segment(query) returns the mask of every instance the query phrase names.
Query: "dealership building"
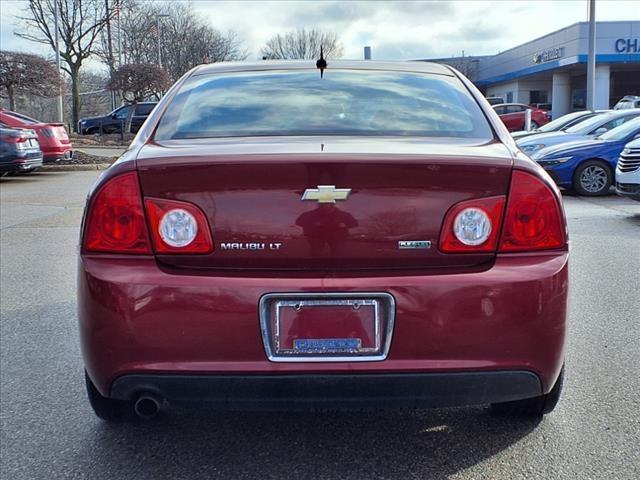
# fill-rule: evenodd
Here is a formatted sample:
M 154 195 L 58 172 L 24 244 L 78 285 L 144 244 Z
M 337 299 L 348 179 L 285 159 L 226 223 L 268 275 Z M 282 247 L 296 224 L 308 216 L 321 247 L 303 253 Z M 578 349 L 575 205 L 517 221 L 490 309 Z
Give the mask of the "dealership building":
M 464 72 L 488 97 L 502 97 L 506 103 L 512 102 L 529 104 L 540 103 L 551 103 L 554 118 L 569 112 L 586 108 L 586 96 L 589 23 L 580 22 L 492 56 L 450 58 L 429 60 L 449 64 Z M 616 21 L 612 22 L 596 22 L 596 33 L 595 109 L 609 109 L 624 95 L 640 95 L 640 21 Z

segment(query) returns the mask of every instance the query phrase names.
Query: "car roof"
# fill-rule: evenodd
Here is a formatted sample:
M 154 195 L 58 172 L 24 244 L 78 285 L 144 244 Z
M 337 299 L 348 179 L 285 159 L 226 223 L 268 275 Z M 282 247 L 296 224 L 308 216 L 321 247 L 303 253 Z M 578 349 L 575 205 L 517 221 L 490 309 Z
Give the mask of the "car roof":
M 491 106 L 493 107 L 512 106 L 518 106 L 527 107 L 531 107 L 530 105 L 519 103 L 500 103 L 502 104 L 498 104 Z
M 329 72 L 333 69 L 340 69 L 381 71 L 410 72 L 454 76 L 453 71 L 448 67 L 437 63 L 410 61 L 382 61 L 360 60 L 334 60 L 328 59 L 325 72 Z M 282 70 L 316 70 L 315 60 L 265 60 L 257 62 L 219 62 L 212 64 L 198 66 L 192 75 L 196 76 L 219 73 Z
M 608 110 L 604 112 L 603 111 L 603 116 L 609 116 L 613 117 L 628 116 L 638 115 L 637 109 L 629 109 L 625 110 Z

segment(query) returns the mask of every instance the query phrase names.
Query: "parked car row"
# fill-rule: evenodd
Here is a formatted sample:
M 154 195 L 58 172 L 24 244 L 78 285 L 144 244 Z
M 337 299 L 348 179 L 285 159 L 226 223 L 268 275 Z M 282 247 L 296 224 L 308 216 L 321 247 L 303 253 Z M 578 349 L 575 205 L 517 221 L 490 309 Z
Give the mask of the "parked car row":
M 581 195 L 594 196 L 607 194 L 614 183 L 618 194 L 640 199 L 640 182 L 637 178 L 640 173 L 640 149 L 628 146 L 640 137 L 640 109 L 623 108 L 616 110 L 574 112 L 559 118 L 535 130 L 527 132 L 523 131 L 512 134 L 521 149 L 544 168 L 559 186 L 571 189 Z M 616 185 L 616 174 L 622 176 Z M 622 170 L 617 167 L 622 158 Z
M 72 157 L 72 145 L 63 124 L 59 123 L 48 123 L 42 122 L 19 113 L 4 109 L 0 109 L 0 122 L 6 126 L 14 128 L 30 130 L 34 131 L 37 136 L 38 143 L 43 155 L 44 163 L 56 162 L 61 159 L 68 159 Z

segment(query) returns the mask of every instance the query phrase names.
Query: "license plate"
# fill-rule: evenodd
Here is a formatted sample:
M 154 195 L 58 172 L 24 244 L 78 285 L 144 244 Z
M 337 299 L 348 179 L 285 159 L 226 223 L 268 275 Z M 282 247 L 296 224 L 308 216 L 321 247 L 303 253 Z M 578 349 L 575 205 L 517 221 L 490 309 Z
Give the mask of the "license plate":
M 365 295 L 343 294 L 319 294 L 296 298 L 296 294 L 269 294 L 261 299 L 261 324 L 264 342 L 268 357 L 273 361 L 327 361 L 346 358 L 378 360 L 386 357 L 393 326 L 394 310 L 393 297 L 387 294 L 369 294 Z

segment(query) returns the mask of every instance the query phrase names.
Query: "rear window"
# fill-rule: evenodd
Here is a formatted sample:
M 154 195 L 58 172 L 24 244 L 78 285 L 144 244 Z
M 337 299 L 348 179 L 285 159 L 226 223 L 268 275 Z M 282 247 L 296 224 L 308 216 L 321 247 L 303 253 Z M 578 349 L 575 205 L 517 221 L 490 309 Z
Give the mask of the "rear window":
M 10 112 L 12 113 L 5 112 L 5 114 L 26 124 L 35 124 L 39 123 L 38 121 L 30 117 L 14 112 Z
M 154 108 L 156 104 L 140 104 L 136 106 L 136 115 L 141 116 L 148 116 Z
M 567 128 L 578 123 L 586 120 L 596 115 L 595 113 L 574 112 L 562 116 L 544 125 L 537 129 L 538 132 L 546 132 L 555 131 L 561 128 Z
M 334 70 L 326 70 L 322 79 L 316 69 L 290 72 L 276 71 L 197 76 L 188 81 L 172 101 L 160 122 L 155 136 L 157 140 L 238 136 L 321 135 L 406 136 L 460 137 L 489 140 L 493 138 L 493 133 L 481 109 L 460 81 L 454 77 L 393 72 Z
M 600 128 L 604 128 L 607 130 L 618 127 L 633 118 L 640 115 L 640 111 L 636 113 L 632 112 L 628 114 L 624 114 L 620 116 L 608 115 L 597 116 L 593 118 L 577 124 L 567 129 L 565 131 L 569 133 L 588 134 L 593 133 Z
M 518 105 L 509 105 L 508 107 L 507 105 L 506 112 L 507 114 L 520 113 L 524 111 L 525 109 L 525 107 Z

